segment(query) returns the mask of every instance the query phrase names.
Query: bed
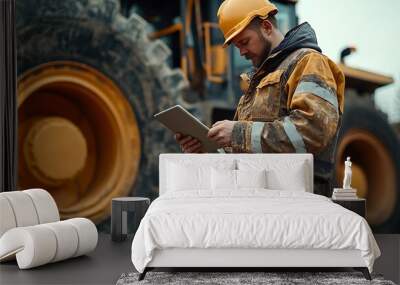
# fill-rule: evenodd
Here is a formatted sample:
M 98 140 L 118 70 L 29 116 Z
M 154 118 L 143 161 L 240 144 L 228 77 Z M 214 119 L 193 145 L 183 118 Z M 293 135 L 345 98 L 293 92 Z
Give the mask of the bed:
M 147 271 L 160 267 L 234 267 L 239 268 L 272 267 L 351 267 L 362 271 L 365 277 L 369 280 L 375 259 L 379 257 L 380 251 L 369 226 L 365 219 L 333 202 L 327 197 L 313 194 L 313 156 L 309 154 L 161 154 L 159 161 L 159 197 L 153 201 L 141 222 L 132 243 L 132 262 L 140 274 L 139 279 L 143 279 Z

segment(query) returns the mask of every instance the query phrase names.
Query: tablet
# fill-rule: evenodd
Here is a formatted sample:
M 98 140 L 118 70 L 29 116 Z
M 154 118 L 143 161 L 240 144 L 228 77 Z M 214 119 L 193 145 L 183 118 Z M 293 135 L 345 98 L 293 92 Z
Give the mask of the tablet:
M 174 106 L 154 115 L 154 119 L 155 118 L 174 133 L 180 133 L 184 135 L 188 135 L 199 140 L 202 144 L 204 152 L 218 152 L 219 147 L 217 143 L 209 139 L 207 135 L 209 128 L 180 105 L 176 105 Z

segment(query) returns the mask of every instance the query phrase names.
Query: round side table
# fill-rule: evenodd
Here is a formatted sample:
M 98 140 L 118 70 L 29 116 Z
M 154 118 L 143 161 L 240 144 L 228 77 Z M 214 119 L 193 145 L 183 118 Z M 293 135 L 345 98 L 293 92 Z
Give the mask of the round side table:
M 142 197 L 120 197 L 112 199 L 111 224 L 111 237 L 113 241 L 122 241 L 126 239 L 128 232 L 128 212 L 134 212 L 134 233 L 135 233 L 139 225 L 141 220 L 146 212 L 150 204 L 150 199 Z

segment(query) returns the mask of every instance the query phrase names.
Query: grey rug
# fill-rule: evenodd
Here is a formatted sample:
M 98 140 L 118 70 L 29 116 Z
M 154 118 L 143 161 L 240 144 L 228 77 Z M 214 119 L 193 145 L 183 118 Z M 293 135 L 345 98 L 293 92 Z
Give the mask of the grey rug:
M 122 274 L 116 285 L 151 284 L 169 284 L 173 285 L 200 284 L 211 284 L 215 285 L 220 284 L 226 285 L 241 284 L 280 284 L 284 285 L 299 284 L 326 284 L 331 285 L 336 284 L 340 285 L 351 284 L 380 284 L 395 285 L 393 281 L 384 280 L 382 276 L 372 274 L 373 281 L 366 280 L 361 272 L 153 272 L 149 271 L 146 275 L 145 279 L 141 281 L 137 281 L 139 273 L 132 273 Z

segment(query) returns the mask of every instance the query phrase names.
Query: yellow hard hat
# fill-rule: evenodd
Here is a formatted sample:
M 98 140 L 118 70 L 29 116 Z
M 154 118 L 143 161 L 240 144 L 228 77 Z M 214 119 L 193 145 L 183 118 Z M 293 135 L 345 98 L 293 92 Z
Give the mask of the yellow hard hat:
M 228 46 L 233 37 L 234 37 L 238 34 L 256 17 L 266 18 L 268 15 L 272 15 L 277 14 L 278 10 L 275 5 L 267 0 L 225 0 L 220 6 L 217 14 L 219 21 L 219 26 L 223 33 L 225 38 L 224 47 Z

